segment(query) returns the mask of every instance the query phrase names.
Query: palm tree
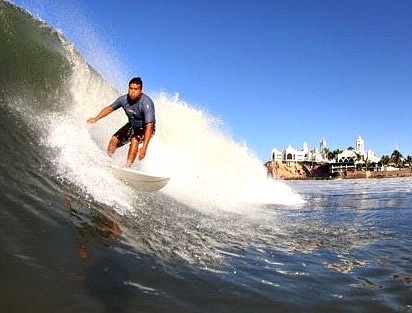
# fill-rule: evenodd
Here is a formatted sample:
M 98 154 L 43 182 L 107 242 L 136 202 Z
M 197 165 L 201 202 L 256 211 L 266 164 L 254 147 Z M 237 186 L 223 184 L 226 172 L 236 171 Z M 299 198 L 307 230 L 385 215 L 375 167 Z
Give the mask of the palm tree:
M 401 153 L 397 150 L 395 149 L 391 155 L 391 160 L 395 165 L 397 167 L 401 167 L 403 163 L 403 157 Z
M 407 164 L 410 168 L 412 165 L 412 156 L 408 155 L 405 160 L 405 164 Z
M 382 164 L 383 165 L 388 165 L 391 159 L 390 158 L 388 155 L 383 155 L 385 156 L 382 156 L 380 161 Z
M 326 156 L 326 157 L 329 161 L 333 159 L 334 157 L 333 153 L 330 151 L 329 150 Z
M 330 150 L 327 148 L 323 148 L 321 152 L 323 157 L 328 159 L 329 153 L 330 155 Z
M 334 150 L 333 152 L 329 151 L 328 151 L 327 155 L 327 159 L 330 160 L 334 159 L 337 155 L 343 152 L 342 150 L 338 149 Z

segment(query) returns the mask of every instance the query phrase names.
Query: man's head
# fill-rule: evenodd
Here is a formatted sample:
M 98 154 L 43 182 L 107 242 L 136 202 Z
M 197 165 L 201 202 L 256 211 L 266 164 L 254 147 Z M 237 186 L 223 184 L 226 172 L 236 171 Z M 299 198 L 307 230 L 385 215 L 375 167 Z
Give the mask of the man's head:
M 133 77 L 129 82 L 129 86 L 128 93 L 129 97 L 133 100 L 135 100 L 140 97 L 140 96 L 142 92 L 143 83 L 141 78 L 139 77 Z

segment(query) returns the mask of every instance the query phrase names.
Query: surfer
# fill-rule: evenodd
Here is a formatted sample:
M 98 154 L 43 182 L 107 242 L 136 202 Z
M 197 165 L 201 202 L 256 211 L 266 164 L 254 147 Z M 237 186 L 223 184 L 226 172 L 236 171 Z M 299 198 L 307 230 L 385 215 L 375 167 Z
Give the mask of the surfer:
M 155 113 L 154 104 L 151 98 L 142 92 L 143 84 L 141 77 L 135 77 L 130 80 L 128 90 L 128 94 L 118 97 L 116 101 L 102 109 L 97 116 L 88 119 L 86 123 L 94 123 L 122 106 L 127 116 L 129 121 L 113 135 L 108 145 L 107 152 L 109 156 L 113 155 L 117 148 L 125 144 L 130 142 L 127 158 L 126 167 L 131 167 L 137 156 L 139 161 L 145 157 L 149 142 L 155 131 Z M 140 148 L 138 144 L 142 144 Z

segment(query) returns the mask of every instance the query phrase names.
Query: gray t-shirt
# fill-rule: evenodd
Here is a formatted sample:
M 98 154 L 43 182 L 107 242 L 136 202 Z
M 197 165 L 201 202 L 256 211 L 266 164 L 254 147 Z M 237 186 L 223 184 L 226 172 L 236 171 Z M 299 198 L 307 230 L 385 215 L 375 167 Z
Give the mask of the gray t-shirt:
M 136 100 L 131 100 L 127 94 L 119 97 L 111 106 L 115 111 L 122 106 L 129 120 L 129 123 L 135 128 L 143 128 L 148 123 L 156 123 L 155 118 L 155 113 L 154 104 L 150 97 L 142 93 L 140 97 Z

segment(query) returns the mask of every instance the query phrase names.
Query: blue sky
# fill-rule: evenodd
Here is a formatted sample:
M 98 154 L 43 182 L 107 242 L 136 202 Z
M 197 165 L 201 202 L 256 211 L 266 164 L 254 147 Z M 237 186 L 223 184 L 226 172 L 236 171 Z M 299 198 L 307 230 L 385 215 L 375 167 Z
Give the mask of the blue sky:
M 404 156 L 412 155 L 411 123 L 412 83 L 412 2 L 408 0 L 259 0 L 255 1 L 215 0 L 203 1 L 199 0 L 91 1 L 72 0 L 68 3 L 52 0 L 17 0 L 12 1 L 61 30 L 91 64 L 116 87 L 124 91 L 130 76 L 142 76 L 147 94 L 163 91 L 173 94 L 178 92 L 182 100 L 221 119 L 235 141 L 246 144 L 262 161 L 269 160 L 273 146 L 280 150 L 290 144 L 299 150 L 305 140 L 310 148 L 319 146 L 319 141 L 325 137 L 331 150 L 353 147 L 359 134 L 364 138 L 366 149 L 373 149 L 379 156 L 390 155 L 396 147 Z

